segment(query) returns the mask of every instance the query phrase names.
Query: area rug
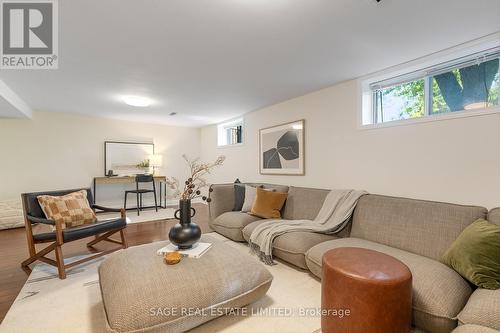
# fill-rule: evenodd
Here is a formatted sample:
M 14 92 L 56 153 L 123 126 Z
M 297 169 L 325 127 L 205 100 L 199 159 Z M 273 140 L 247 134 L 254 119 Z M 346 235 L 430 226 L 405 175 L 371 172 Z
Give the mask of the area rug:
M 130 224 L 140 223 L 159 220 L 170 219 L 174 219 L 174 214 L 176 209 L 171 207 L 161 208 L 156 213 L 155 209 L 150 209 L 141 211 L 139 217 L 135 210 L 127 210 L 126 214 L 129 219 Z M 99 213 L 98 216 L 99 219 L 116 218 L 118 214 L 114 213 Z
M 104 325 L 105 321 L 97 272 L 97 268 L 104 258 L 70 269 L 65 280 L 58 280 L 55 267 L 41 263 L 36 266 L 0 326 L 0 333 L 62 332 L 81 333 L 96 333 L 105 332 Z M 277 265 L 267 267 L 274 277 L 273 283 L 266 296 L 251 305 L 239 314 L 221 317 L 189 331 L 194 333 L 209 332 L 237 333 L 254 332 L 298 332 L 311 333 L 320 331 L 320 318 L 317 312 L 320 306 L 320 298 L 321 284 L 309 272 L 297 269 L 279 261 Z M 236 243 L 214 233 L 209 234 L 228 243 L 236 250 L 248 255 L 249 250 L 246 244 Z M 68 262 L 79 259 L 71 258 Z

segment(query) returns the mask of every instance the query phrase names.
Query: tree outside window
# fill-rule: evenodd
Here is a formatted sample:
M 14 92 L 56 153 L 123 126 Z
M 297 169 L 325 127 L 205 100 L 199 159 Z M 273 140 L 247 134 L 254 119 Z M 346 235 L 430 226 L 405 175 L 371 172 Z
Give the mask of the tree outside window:
M 375 110 L 377 114 L 377 123 L 388 121 L 422 117 L 426 115 L 430 115 L 476 109 L 485 109 L 492 106 L 499 105 L 499 58 L 477 64 L 455 69 L 439 74 L 375 91 Z M 428 102 L 426 107 L 426 98 Z

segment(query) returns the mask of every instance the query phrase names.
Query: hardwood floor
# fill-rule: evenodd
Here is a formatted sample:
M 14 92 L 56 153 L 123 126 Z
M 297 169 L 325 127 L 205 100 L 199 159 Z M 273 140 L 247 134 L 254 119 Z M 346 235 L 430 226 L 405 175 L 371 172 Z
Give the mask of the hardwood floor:
M 26 237 L 24 228 L 18 228 L 16 229 L 6 230 L 0 231 L 0 322 L 1 322 L 29 276 L 21 269 L 20 263 L 28 257 L 28 253 Z M 130 224 L 126 230 L 126 235 L 129 246 L 144 244 L 167 239 L 170 227 L 176 223 L 176 220 L 161 220 L 134 224 Z M 63 245 L 63 254 L 66 258 L 71 256 L 89 253 L 85 244 L 91 240 L 88 238 Z M 197 224 L 201 227 L 203 234 L 211 231 L 208 225 L 208 209 L 207 205 L 201 204 L 193 204 L 198 213 L 194 219 Z M 96 249 L 103 250 L 111 248 L 117 245 L 104 242 L 96 245 Z M 40 232 L 44 226 L 36 226 L 36 232 Z

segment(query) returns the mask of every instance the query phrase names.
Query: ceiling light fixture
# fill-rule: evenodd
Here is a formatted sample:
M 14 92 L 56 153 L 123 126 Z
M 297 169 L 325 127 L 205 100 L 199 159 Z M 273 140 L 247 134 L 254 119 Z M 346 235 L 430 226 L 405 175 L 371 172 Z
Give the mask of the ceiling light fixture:
M 148 98 L 139 96 L 130 95 L 126 96 L 123 96 L 122 99 L 125 104 L 136 107 L 147 107 L 151 105 L 152 104 L 152 100 Z

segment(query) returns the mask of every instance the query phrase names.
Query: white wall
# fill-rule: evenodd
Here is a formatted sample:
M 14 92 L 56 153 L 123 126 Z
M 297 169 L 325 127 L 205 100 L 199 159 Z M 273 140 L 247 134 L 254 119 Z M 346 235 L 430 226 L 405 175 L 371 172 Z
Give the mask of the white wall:
M 459 203 L 483 205 L 489 208 L 500 205 L 500 114 L 473 117 L 367 130 L 358 129 L 358 90 L 356 81 L 349 81 L 344 83 L 250 113 L 245 116 L 245 144 L 239 147 L 217 148 L 216 143 L 217 132 L 215 125 L 203 128 L 201 134 L 201 150 L 203 159 L 210 160 L 221 154 L 227 157 L 226 164 L 211 177 L 212 182 L 232 182 L 237 176 L 243 181 L 264 181 L 276 183 L 328 188 L 348 188 L 365 189 L 372 193 L 401 196 Z M 305 130 L 306 154 L 306 176 L 272 176 L 259 174 L 259 164 L 258 129 L 277 124 L 302 119 L 306 120 Z
M 360 131 L 357 126 L 357 81 L 350 81 L 247 114 L 245 118 L 245 142 L 242 146 L 218 149 L 216 145 L 217 134 L 216 125 L 199 129 L 164 126 L 58 113 L 35 112 L 32 120 L 16 119 L 0 119 L 0 200 L 19 197 L 20 192 L 90 186 L 93 176 L 102 176 L 104 160 L 103 141 L 108 140 L 141 141 L 154 141 L 156 151 L 164 155 L 162 174 L 184 178 L 187 171 L 180 155 L 201 156 L 203 160 L 210 161 L 222 154 L 227 156 L 226 164 L 215 171 L 209 179 L 214 182 L 232 182 L 237 176 L 243 181 L 262 181 L 303 186 L 331 188 L 356 188 L 384 194 L 485 206 L 489 208 L 500 205 L 500 114 L 440 121 Z M 258 129 L 302 118 L 306 119 L 306 176 L 278 176 L 260 175 L 258 165 Z M 103 202 L 118 204 L 122 203 L 124 186 L 97 189 Z
M 60 113 L 35 112 L 32 119 L 0 119 L 0 199 L 18 198 L 21 192 L 90 187 L 94 176 L 104 176 L 104 140 L 154 142 L 156 153 L 163 155 L 163 166 L 159 172 L 163 175 L 186 178 L 187 169 L 182 159 L 182 153 L 194 157 L 199 156 L 200 130 L 195 128 L 174 127 L 162 125 L 147 124 Z M 123 192 L 127 186 L 123 185 L 105 186 L 98 187 L 98 203 L 123 204 Z M 134 196 L 128 197 L 134 203 Z M 127 188 L 136 186 L 131 184 Z

